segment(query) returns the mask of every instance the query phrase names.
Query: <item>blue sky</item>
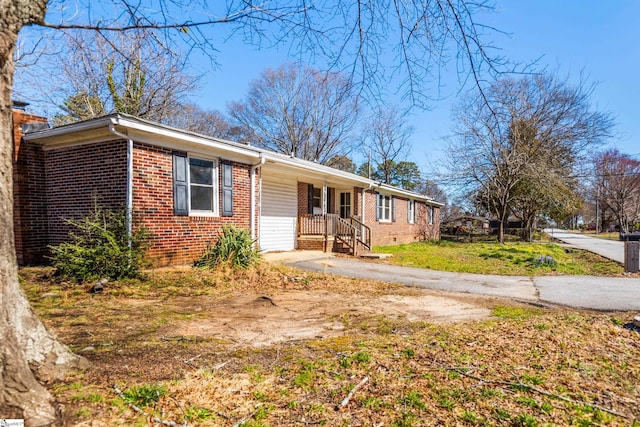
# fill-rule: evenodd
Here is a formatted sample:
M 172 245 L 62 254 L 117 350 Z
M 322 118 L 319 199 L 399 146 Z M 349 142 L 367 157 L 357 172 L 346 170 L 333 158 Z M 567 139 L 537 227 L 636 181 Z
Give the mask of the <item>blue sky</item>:
M 529 63 L 537 60 L 536 69 L 547 69 L 576 80 L 582 70 L 588 78 L 588 82 L 598 84 L 592 96 L 592 103 L 596 108 L 610 111 L 617 121 L 616 136 L 610 144 L 627 153 L 640 156 L 640 143 L 637 137 L 640 131 L 640 84 L 637 77 L 640 66 L 640 50 L 636 45 L 640 40 L 640 2 L 630 0 L 606 2 L 602 1 L 552 0 L 537 1 L 497 0 L 498 13 L 479 17 L 479 21 L 493 26 L 509 34 L 495 34 L 490 41 L 502 50 L 500 54 L 516 62 Z M 288 60 L 286 49 L 260 51 L 233 41 L 223 45 L 217 59 L 221 66 L 218 70 L 208 71 L 198 97 L 193 100 L 203 107 L 224 111 L 228 102 L 243 98 L 248 89 L 249 82 L 258 77 L 261 70 L 267 67 L 276 67 Z M 427 171 L 442 160 L 444 147 L 443 138 L 451 132 L 451 108 L 459 92 L 455 71 L 445 73 L 443 78 L 445 99 L 433 103 L 430 111 L 416 111 L 411 120 L 415 132 L 412 140 L 413 150 L 411 158 Z

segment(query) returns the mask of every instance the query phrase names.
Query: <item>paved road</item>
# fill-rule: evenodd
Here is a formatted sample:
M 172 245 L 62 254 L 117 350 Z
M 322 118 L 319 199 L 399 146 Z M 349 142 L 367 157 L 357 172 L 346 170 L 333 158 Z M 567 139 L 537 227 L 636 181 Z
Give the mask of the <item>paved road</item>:
M 266 255 L 268 260 L 281 262 L 294 267 L 309 271 L 314 271 L 351 277 L 392 282 L 436 290 L 502 297 L 520 300 L 582 308 L 611 311 L 640 311 L 640 278 L 577 276 L 552 276 L 538 277 L 481 275 L 461 273 L 454 273 L 368 262 L 353 258 L 339 257 L 315 251 L 298 251 L 292 252 Z
M 600 255 L 618 262 L 624 265 L 624 243 L 620 241 L 616 241 L 591 237 L 587 235 L 576 233 L 572 233 L 556 229 L 544 229 L 545 232 L 555 238 L 577 248 L 586 250 Z

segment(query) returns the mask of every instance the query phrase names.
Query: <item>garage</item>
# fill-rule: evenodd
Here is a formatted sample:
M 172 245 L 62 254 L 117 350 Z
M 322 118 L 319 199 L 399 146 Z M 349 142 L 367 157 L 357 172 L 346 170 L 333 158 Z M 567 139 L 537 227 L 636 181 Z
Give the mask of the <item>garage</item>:
M 295 249 L 297 233 L 296 229 L 297 221 L 297 182 L 289 178 L 279 179 L 272 175 L 265 173 L 262 179 L 262 186 L 261 209 L 259 227 L 259 243 L 261 251 L 291 250 Z

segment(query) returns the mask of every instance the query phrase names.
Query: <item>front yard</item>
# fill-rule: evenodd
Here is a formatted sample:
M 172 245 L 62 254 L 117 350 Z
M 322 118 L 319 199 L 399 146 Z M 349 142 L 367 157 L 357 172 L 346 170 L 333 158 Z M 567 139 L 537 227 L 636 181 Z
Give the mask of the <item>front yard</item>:
M 619 264 L 589 252 L 576 249 L 568 249 L 554 243 L 533 243 L 511 242 L 502 245 L 496 242 L 487 242 L 465 243 L 445 241 L 423 242 L 393 246 L 379 246 L 373 248 L 375 252 L 394 254 L 387 261 L 401 265 L 445 271 L 486 274 L 537 276 L 540 275 L 554 275 L 561 274 L 607 276 L 621 275 L 625 269 Z M 547 258 L 541 257 L 551 257 L 554 262 L 546 262 Z
M 262 265 L 255 270 L 210 272 L 190 269 L 149 272 L 147 279 L 108 283 L 103 294 L 90 295 L 86 287 L 56 280 L 48 268 L 21 269 L 22 284 L 36 312 L 65 343 L 92 362 L 92 368 L 49 387 L 64 408 L 68 425 L 180 425 L 235 426 L 412 426 L 435 425 L 640 425 L 640 335 L 629 327 L 630 314 L 547 309 L 515 304 L 500 299 L 444 294 L 392 285 L 302 272 L 283 267 Z

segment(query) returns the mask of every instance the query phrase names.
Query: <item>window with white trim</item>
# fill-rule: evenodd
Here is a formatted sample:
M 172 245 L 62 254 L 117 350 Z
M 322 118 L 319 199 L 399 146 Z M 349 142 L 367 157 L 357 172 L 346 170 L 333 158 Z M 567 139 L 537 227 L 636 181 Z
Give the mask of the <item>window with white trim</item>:
M 427 209 L 428 219 L 428 223 L 429 225 L 433 225 L 434 221 L 434 207 L 432 206 L 428 206 Z
M 410 223 L 414 223 L 415 221 L 415 201 L 413 200 L 408 200 L 407 203 L 407 222 Z
M 312 194 L 314 213 L 320 212 L 321 214 L 322 210 L 322 188 L 318 187 L 313 187 L 313 192 Z
M 204 159 L 189 157 L 189 210 L 190 214 L 199 214 L 218 215 L 218 164 L 216 160 Z
M 339 210 L 341 218 L 345 218 L 347 219 L 351 217 L 351 192 L 340 192 L 340 199 L 339 204 L 340 202 Z
M 392 215 L 392 197 L 387 195 L 379 194 L 377 196 L 377 217 L 378 221 L 385 222 L 390 222 L 392 218 L 391 213 Z
M 218 205 L 219 203 L 218 160 L 187 156 L 187 153 L 175 151 L 173 155 L 173 210 L 175 215 L 186 215 L 215 216 L 219 215 Z M 233 204 L 232 188 L 228 198 Z M 232 207 L 228 207 L 227 215 L 232 215 Z M 233 167 L 230 163 L 228 168 L 233 172 Z M 231 186 L 233 176 L 228 181 Z

